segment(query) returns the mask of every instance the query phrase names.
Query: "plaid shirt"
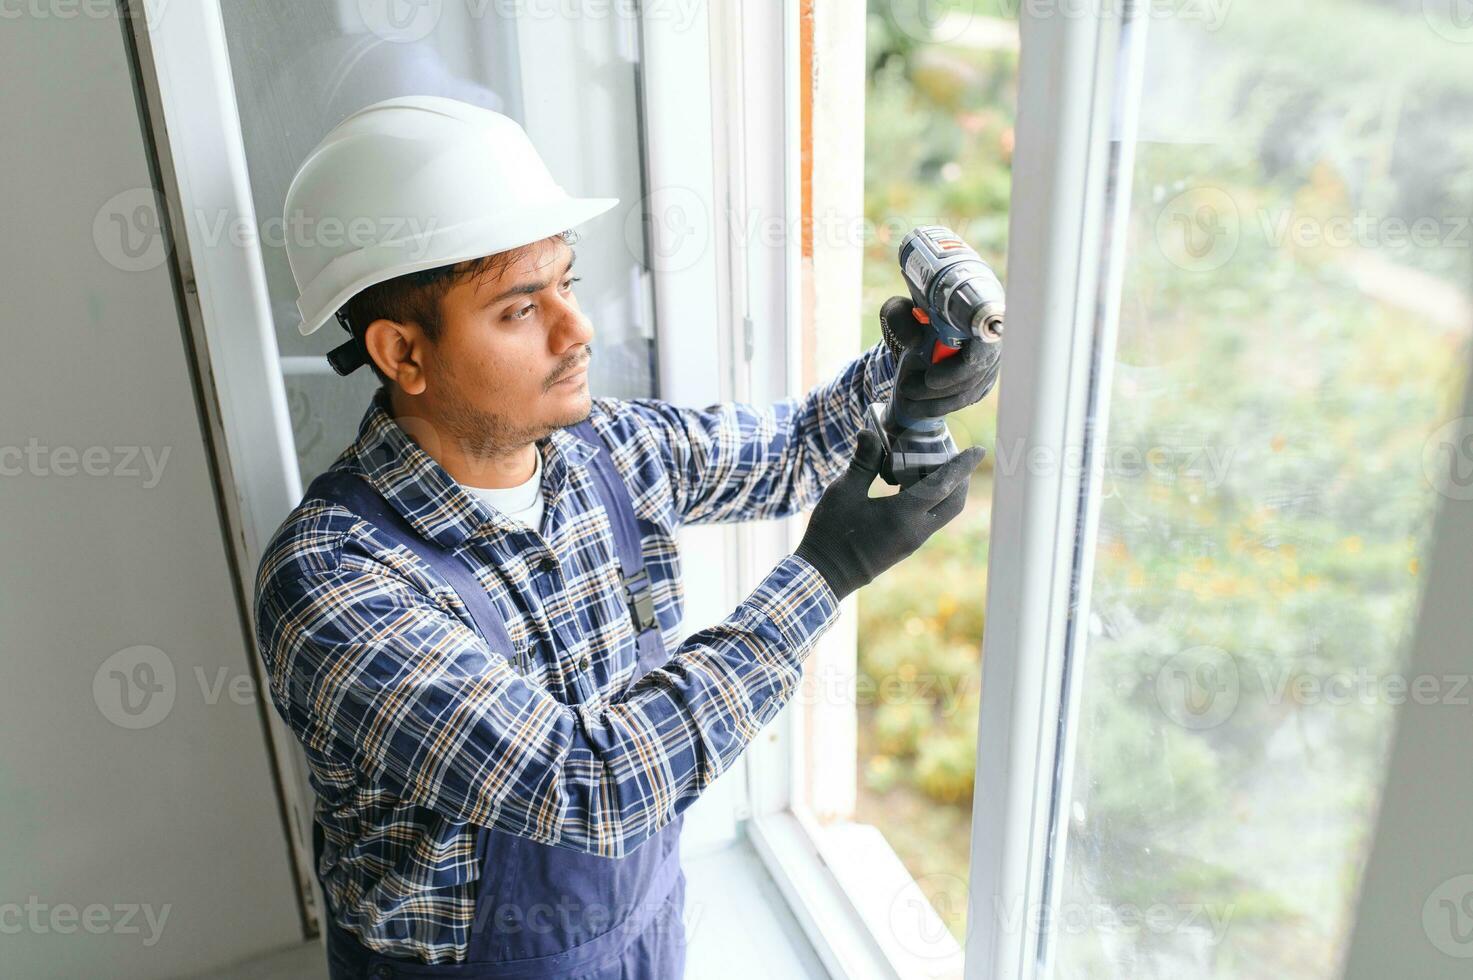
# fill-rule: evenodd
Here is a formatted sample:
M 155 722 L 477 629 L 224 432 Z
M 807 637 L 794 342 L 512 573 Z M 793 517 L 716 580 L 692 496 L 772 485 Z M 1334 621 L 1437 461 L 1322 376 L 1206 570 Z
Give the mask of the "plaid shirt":
M 474 853 L 477 825 L 613 858 L 626 854 L 692 803 L 791 698 L 813 643 L 838 615 L 836 596 L 813 566 L 794 555 L 783 558 L 726 620 L 681 639 L 683 597 L 676 531 L 680 525 L 783 517 L 810 507 L 847 466 L 867 404 L 888 399 L 894 372 L 891 354 L 877 344 L 822 387 L 764 410 L 737 403 L 688 410 L 655 399 L 593 399 L 591 418 L 632 494 L 659 623 L 672 659 L 631 686 L 636 649 L 609 526 L 585 463 L 593 447 L 561 429 L 542 441 L 544 513 L 542 530 L 528 530 L 471 496 L 393 421 L 381 391 L 363 417 L 358 438 L 332 465 L 361 474 L 424 536 L 452 548 L 473 569 L 504 618 L 514 650 L 493 650 L 480 638 L 464 605 L 413 553 L 386 544 L 373 527 L 318 499 L 303 499 L 266 548 L 256 583 L 256 633 L 276 708 L 304 746 L 326 843 L 319 870 L 338 922 L 374 950 L 443 963 L 464 959 L 480 876 Z

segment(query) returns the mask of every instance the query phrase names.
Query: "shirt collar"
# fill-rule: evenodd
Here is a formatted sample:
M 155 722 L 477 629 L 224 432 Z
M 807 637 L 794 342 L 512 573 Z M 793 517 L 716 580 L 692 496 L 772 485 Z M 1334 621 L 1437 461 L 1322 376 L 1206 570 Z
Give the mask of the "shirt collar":
M 356 468 L 398 513 L 402 514 L 425 538 L 446 547 L 456 547 L 488 526 L 512 525 L 465 490 L 410 434 L 417 433 L 422 440 L 434 438 L 426 429 L 423 433 L 412 419 L 401 425 L 390 413 L 387 388 L 377 390 L 360 423 L 358 436 L 349 453 Z M 582 467 L 597 449 L 567 429 L 558 429 L 536 444 L 543 455 L 543 481 L 552 487 L 554 496 L 559 498 L 569 470 Z

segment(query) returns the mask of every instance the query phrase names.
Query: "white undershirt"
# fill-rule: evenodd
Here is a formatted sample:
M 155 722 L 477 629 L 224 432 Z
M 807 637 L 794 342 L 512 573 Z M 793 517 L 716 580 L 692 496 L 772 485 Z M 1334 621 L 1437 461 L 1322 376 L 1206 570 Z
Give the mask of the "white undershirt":
M 542 466 L 542 452 L 534 446 L 535 465 L 533 474 L 528 480 L 517 486 L 505 488 L 484 488 L 462 484 L 465 490 L 491 508 L 532 529 L 539 529 L 543 510 L 543 500 L 541 490 Z

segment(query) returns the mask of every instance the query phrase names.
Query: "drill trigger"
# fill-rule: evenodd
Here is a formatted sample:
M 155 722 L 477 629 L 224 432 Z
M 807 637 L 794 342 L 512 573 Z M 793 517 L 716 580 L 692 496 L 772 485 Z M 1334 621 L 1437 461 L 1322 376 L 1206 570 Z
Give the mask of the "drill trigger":
M 931 363 L 935 364 L 960 352 L 961 346 L 951 347 L 943 342 L 938 340 L 933 347 Z

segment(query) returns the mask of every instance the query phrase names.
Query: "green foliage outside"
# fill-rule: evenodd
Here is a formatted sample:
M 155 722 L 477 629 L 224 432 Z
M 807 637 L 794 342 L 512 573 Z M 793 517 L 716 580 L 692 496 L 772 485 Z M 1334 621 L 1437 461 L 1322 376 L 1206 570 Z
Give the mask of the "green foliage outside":
M 1428 312 L 1427 296 L 1470 275 L 1470 231 L 1455 227 L 1473 200 L 1473 130 L 1449 122 L 1473 117 L 1473 58 L 1430 34 L 1421 19 L 1379 4 L 1308 1 L 1233 7 L 1215 33 L 1161 26 L 1147 63 L 1165 73 L 1196 64 L 1185 105 L 1232 106 L 1212 142 L 1170 142 L 1171 132 L 1137 146 L 1097 545 L 1085 633 L 1077 748 L 1062 898 L 1090 914 L 1163 904 L 1177 919 L 1168 931 L 1060 927 L 1053 944 L 1060 976 L 1333 976 L 1375 806 L 1393 707 L 1384 680 L 1400 670 L 1419 587 L 1419 563 L 1437 497 L 1424 468 L 1429 436 L 1455 411 L 1465 365 L 1465 330 Z M 880 826 L 960 939 L 965 908 L 954 888 L 966 880 L 992 486 L 999 461 L 994 395 L 949 420 L 958 442 L 989 447 L 962 518 L 860 594 L 860 669 L 878 689 L 902 692 L 861 710 L 859 819 Z M 958 229 L 1004 277 L 1018 53 L 995 30 L 948 43 L 925 43 L 896 26 L 898 2 L 870 3 L 865 208 L 878 233 L 865 249 L 864 342 L 879 340 L 873 311 L 901 288 L 893 229 L 935 220 Z M 1315 226 L 1351 214 L 1369 214 L 1379 236 L 1396 233 L 1385 219 L 1437 219 L 1438 239 L 1400 248 L 1383 238 L 1344 245 L 1276 236 L 1285 214 Z M 1368 676 L 1372 697 L 1332 705 L 1314 684 Z M 1191 252 L 1192 236 L 1217 234 L 1225 217 L 1238 224 L 1224 261 Z M 1175 93 L 1154 88 L 1144 96 L 1148 117 L 1166 127 Z M 1206 224 L 1193 197 L 1182 239 L 1170 212 L 1182 193 L 1216 205 Z M 1227 679 L 1233 703 L 1213 702 L 1214 684 Z

